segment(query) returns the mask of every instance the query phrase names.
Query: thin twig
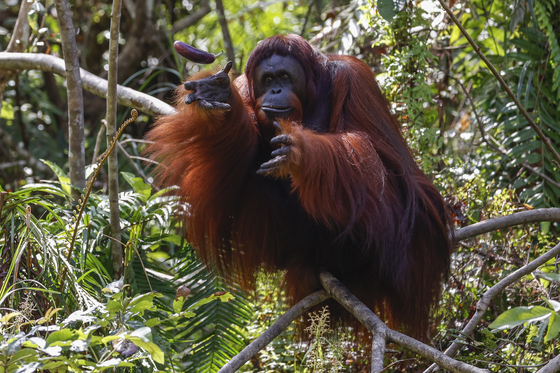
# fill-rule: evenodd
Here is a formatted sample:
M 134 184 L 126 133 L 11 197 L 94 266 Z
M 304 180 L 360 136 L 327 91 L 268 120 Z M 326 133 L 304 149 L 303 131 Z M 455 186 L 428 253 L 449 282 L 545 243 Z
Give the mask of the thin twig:
M 106 122 L 107 121 L 103 120 L 101 122 L 101 126 L 98 132 L 96 139 L 92 161 L 91 163 L 94 164 L 96 161 L 99 153 L 100 147 L 101 142 L 103 138 L 103 135 L 106 129 Z
M 267 345 L 283 331 L 288 327 L 288 325 L 312 307 L 322 302 L 330 297 L 325 290 L 320 290 L 306 297 L 291 308 L 285 313 L 277 319 L 278 320 L 262 334 L 220 369 L 217 373 L 232 373 L 236 371 Z
M 309 0 L 308 10 L 306 14 L 302 28 L 300 35 L 301 36 L 303 37 L 304 32 L 309 19 L 312 8 L 314 1 L 315 0 Z
M 134 142 L 148 144 L 152 144 L 155 142 L 153 141 L 141 139 L 129 138 L 119 142 L 122 144 L 125 144 L 130 142 Z
M 153 183 L 150 182 L 143 171 L 134 161 L 134 159 L 140 159 L 144 161 L 148 160 L 148 159 L 141 157 L 131 156 L 122 145 L 122 142 L 118 142 L 119 149 L 120 149 L 134 167 L 138 175 L 139 175 L 143 178 L 146 183 L 150 184 L 156 191 L 160 190 L 156 185 L 152 185 Z
M 5 52 L 23 52 L 27 47 L 29 40 L 30 29 L 28 15 L 32 3 L 31 1 L 23 0 L 20 5 L 17 19 L 9 42 Z M 0 111 L 2 108 L 5 89 L 5 84 L 17 73 L 14 71 L 3 71 L 0 68 Z
M 549 138 L 547 138 L 522 105 L 502 77 L 497 71 L 490 61 L 485 57 L 480 48 L 470 36 L 451 10 L 443 0 L 438 0 L 439 2 L 454 22 L 479 56 L 484 62 L 502 86 L 508 95 L 516 105 L 548 149 L 551 153 L 556 161 L 557 164 L 560 168 L 560 155 L 554 148 Z

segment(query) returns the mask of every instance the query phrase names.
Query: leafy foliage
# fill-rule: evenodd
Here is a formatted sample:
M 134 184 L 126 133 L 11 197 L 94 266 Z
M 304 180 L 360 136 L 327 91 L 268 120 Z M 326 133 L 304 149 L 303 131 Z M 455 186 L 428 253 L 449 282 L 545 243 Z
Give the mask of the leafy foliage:
M 280 275 L 260 278 L 255 294 L 245 295 L 200 264 L 184 237 L 180 215 L 185 208 L 165 190 L 156 190 L 141 157 L 142 135 L 153 119 L 143 115 L 126 131 L 120 154 L 121 190 L 119 197 L 126 265 L 123 287 L 114 287 L 109 237 L 109 205 L 103 169 L 76 230 L 76 249 L 68 256 L 68 238 L 72 231 L 71 187 L 67 175 L 67 135 L 64 78 L 28 70 L 8 79 L 0 112 L 0 300 L 1 306 L 0 371 L 68 368 L 99 371 L 109 369 L 214 372 L 249 341 L 260 335 L 284 310 Z M 457 28 L 435 1 L 371 1 L 253 2 L 238 0 L 225 3 L 226 15 L 236 54 L 235 65 L 240 73 L 258 40 L 276 33 L 301 32 L 323 52 L 354 54 L 372 66 L 419 164 L 433 179 L 451 205 L 458 225 L 465 225 L 528 208 L 560 205 L 560 168 Z M 452 275 L 435 316 L 433 343 L 442 349 L 457 337 L 463 345 L 459 359 L 500 372 L 536 371 L 539 365 L 558 354 L 559 313 L 558 306 L 558 262 L 553 260 L 508 288 L 492 302 L 477 332 L 467 337 L 460 333 L 484 292 L 502 278 L 557 244 L 558 223 L 544 223 L 496 231 L 461 243 L 453 257 Z M 467 0 L 448 3 L 485 55 L 491 60 L 538 125 L 559 150 L 560 138 L 560 67 L 558 0 Z M 132 66 L 121 80 L 128 86 L 165 99 L 183 76 L 198 71 L 201 67 L 169 55 L 173 38 L 216 53 L 225 47 L 216 11 L 212 10 L 196 24 L 173 35 L 167 32 L 178 19 L 194 14 L 204 1 L 160 1 L 141 28 L 134 28 L 134 15 L 123 16 L 121 38 L 138 50 L 137 57 L 122 55 L 119 62 Z M 243 371 L 305 372 L 331 368 L 329 359 L 339 346 L 319 336 L 308 343 L 294 344 L 294 328 L 290 328 L 244 367 Z M 83 67 L 98 75 L 104 74 L 110 1 L 98 0 L 72 5 Z M 29 51 L 60 54 L 58 21 L 50 3 L 34 2 L 29 18 L 31 29 Z M 90 97 L 86 106 L 86 151 L 88 160 L 100 153 L 95 151 L 101 119 L 99 102 Z M 362 371 L 369 354 L 350 342 L 354 335 L 339 331 L 345 355 L 341 361 L 346 371 Z M 17 1 L 0 2 L 0 49 L 5 50 L 17 13 Z M 395 349 L 387 358 L 388 371 L 410 371 L 427 365 Z M 53 173 L 47 173 L 29 165 L 25 153 L 44 160 Z M 158 40 L 157 49 L 139 40 Z M 60 276 L 65 271 L 70 278 L 61 287 Z M 125 348 L 137 348 L 133 355 L 123 356 Z M 137 13 L 148 2 L 138 1 Z

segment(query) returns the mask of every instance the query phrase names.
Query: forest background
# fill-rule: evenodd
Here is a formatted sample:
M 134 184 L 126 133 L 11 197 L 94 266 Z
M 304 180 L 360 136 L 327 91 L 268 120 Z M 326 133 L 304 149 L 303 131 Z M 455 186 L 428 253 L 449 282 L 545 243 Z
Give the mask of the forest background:
M 151 163 L 142 157 L 143 137 L 156 115 L 169 113 L 173 90 L 185 77 L 207 67 L 183 60 L 173 51 L 173 40 L 180 40 L 209 52 L 225 51 L 209 69 L 233 60 L 236 72 L 242 73 L 249 54 L 261 39 L 280 33 L 299 33 L 325 53 L 353 54 L 372 67 L 420 167 L 430 176 L 453 211 L 458 230 L 501 216 L 524 216 L 483 234 L 466 234 L 456 247 L 450 276 L 434 316 L 431 344 L 441 352 L 456 342 L 455 358 L 471 366 L 498 372 L 551 372 L 560 369 L 558 338 L 560 329 L 558 208 L 560 197 L 560 20 L 559 0 L 367 1 L 320 0 L 296 1 L 122 0 L 30 1 L 8 0 L 0 4 L 0 274 L 0 372 L 129 370 L 215 372 L 287 311 L 279 286 L 282 274 L 261 276 L 256 293 L 244 294 L 205 269 L 183 237 L 182 227 L 175 215 L 181 202 L 151 184 Z M 370 352 L 352 342 L 355 336 L 347 330 L 329 331 L 327 311 L 316 315 L 308 344 L 293 339 L 295 327 L 290 327 L 243 366 L 240 371 L 293 372 L 362 372 L 369 364 Z M 385 371 L 424 371 L 431 362 L 392 343 L 384 356 Z M 131 107 L 140 110 L 138 118 L 113 141 L 118 126 L 131 116 Z M 493 66 L 503 85 L 488 68 Z M 98 167 L 108 158 L 109 168 Z M 442 5 L 458 18 L 456 23 Z M 78 73 L 77 65 L 91 74 Z M 133 90 L 116 89 L 116 83 Z

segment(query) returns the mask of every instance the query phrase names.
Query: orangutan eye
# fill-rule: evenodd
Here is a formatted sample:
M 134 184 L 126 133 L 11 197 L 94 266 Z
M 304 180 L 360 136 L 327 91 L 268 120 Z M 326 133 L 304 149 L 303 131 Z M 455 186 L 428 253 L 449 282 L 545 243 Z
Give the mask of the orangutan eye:
M 265 79 L 265 85 L 269 86 L 272 82 L 272 78 L 268 77 Z
M 284 81 L 289 81 L 289 78 L 287 74 L 283 74 L 285 75 L 282 75 L 281 79 Z

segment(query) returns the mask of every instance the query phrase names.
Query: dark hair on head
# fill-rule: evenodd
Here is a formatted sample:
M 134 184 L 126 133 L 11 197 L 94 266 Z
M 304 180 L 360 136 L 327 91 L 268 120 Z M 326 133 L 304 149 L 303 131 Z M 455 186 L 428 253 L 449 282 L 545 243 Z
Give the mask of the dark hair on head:
M 282 56 L 291 56 L 299 62 L 305 73 L 306 78 L 307 94 L 310 102 L 315 102 L 317 97 L 317 90 L 319 83 L 326 79 L 326 67 L 327 57 L 316 48 L 309 44 L 305 39 L 298 35 L 292 34 L 278 35 L 270 37 L 258 43 L 248 60 L 245 72 L 249 87 L 253 87 L 253 75 L 255 68 L 261 64 L 266 59 L 275 54 Z M 254 91 L 250 89 L 250 98 L 253 104 L 255 102 Z

